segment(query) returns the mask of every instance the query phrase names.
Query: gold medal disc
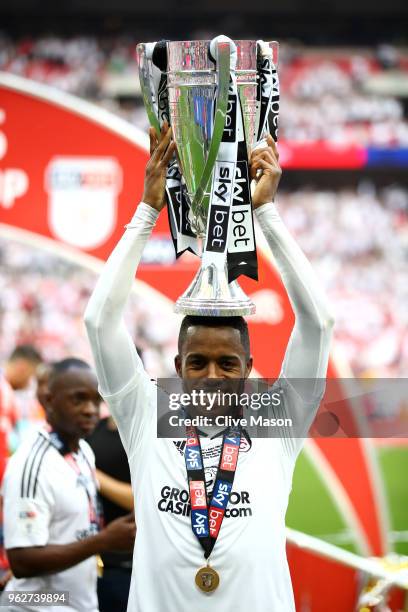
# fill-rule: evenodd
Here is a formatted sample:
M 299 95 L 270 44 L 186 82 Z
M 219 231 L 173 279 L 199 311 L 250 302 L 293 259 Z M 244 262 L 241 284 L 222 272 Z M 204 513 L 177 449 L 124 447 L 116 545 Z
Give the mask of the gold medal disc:
M 199 569 L 196 574 L 195 578 L 195 582 L 199 589 L 204 592 L 212 592 L 218 587 L 220 580 L 218 573 L 210 566 L 206 566 Z

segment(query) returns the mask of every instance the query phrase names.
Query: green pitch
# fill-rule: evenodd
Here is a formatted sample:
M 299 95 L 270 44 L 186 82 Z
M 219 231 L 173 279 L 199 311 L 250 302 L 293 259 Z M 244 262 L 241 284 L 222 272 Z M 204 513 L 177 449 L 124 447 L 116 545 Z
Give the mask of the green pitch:
M 287 526 L 323 539 L 333 544 L 358 553 L 355 543 L 353 534 L 349 529 L 333 501 L 329 489 L 306 454 L 302 452 L 299 458 L 295 469 L 292 492 L 290 498 L 286 519 Z M 391 529 L 389 535 L 390 545 L 397 553 L 408 555 L 408 440 L 406 446 L 394 446 L 380 447 L 376 449 L 380 472 L 383 476 L 386 499 L 388 504 Z

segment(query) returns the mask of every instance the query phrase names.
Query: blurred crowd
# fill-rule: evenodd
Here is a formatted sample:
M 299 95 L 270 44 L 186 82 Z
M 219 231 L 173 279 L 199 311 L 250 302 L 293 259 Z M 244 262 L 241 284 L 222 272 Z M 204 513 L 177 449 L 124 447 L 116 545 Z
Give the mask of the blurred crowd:
M 376 50 L 358 50 L 351 51 L 336 49 L 309 52 L 284 46 L 280 68 L 280 76 L 283 101 L 280 120 L 280 137 L 288 141 L 303 142 L 327 141 L 336 145 L 356 145 L 382 147 L 408 147 L 408 123 L 404 114 L 403 100 L 408 96 L 408 55 L 391 46 L 383 45 Z
M 279 69 L 282 99 L 280 125 L 280 138 L 295 142 L 313 142 L 324 140 L 339 145 L 348 144 L 380 146 L 408 146 L 408 123 L 404 111 L 403 101 L 408 95 L 408 51 L 383 44 L 376 49 L 332 49 L 310 50 L 295 44 L 282 43 L 280 49 Z M 131 37 L 112 38 L 78 37 L 69 38 L 47 37 L 13 40 L 3 35 L 0 39 L 0 69 L 58 87 L 63 90 L 93 101 L 121 115 L 142 129 L 147 128 L 147 118 L 142 103 L 138 79 L 135 49 L 137 40 Z
M 83 314 L 96 280 L 95 273 L 61 258 L 16 242 L 0 239 L 0 264 L 2 271 L 0 278 L 0 360 L 4 360 L 13 350 L 16 345 L 29 343 L 37 346 L 46 361 L 57 361 L 71 354 L 80 356 L 87 361 L 91 361 L 91 354 L 83 322 Z M 143 353 L 145 364 L 152 376 L 166 375 L 173 371 L 173 359 L 176 347 L 176 330 L 178 321 L 174 317 L 168 320 L 164 317 L 161 304 L 134 294 L 130 299 L 126 314 L 127 322 L 137 345 Z
M 362 182 L 357 189 L 346 189 L 338 191 L 306 189 L 279 194 L 279 208 L 285 222 L 312 263 L 319 277 L 324 283 L 336 320 L 335 331 L 336 347 L 350 365 L 355 375 L 382 377 L 404 377 L 408 375 L 408 312 L 406 308 L 408 297 L 407 267 L 408 247 L 408 190 L 394 185 L 377 191 L 371 182 Z
M 394 185 L 377 191 L 371 182 L 362 182 L 357 188 L 332 191 L 309 189 L 280 193 L 278 203 L 283 219 L 298 241 L 324 283 L 336 316 L 335 342 L 357 376 L 408 376 L 408 313 L 406 307 L 408 296 L 406 261 L 408 254 L 408 190 Z M 0 240 L 0 262 L 3 272 L 0 278 L 0 358 L 4 359 L 20 343 L 33 343 L 48 361 L 60 359 L 70 353 L 91 360 L 82 319 L 84 310 L 95 282 L 95 274 L 66 261 L 17 243 Z M 142 349 L 147 369 L 152 376 L 169 376 L 173 374 L 173 357 L 175 353 L 178 321 L 170 309 L 166 311 L 150 297 L 136 294 L 131 297 L 126 316 L 136 344 Z

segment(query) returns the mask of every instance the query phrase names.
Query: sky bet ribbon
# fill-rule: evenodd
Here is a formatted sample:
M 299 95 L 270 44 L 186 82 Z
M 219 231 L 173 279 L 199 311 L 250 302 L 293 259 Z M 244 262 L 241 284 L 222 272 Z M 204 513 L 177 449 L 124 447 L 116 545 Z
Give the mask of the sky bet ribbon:
M 247 150 L 243 120 L 242 109 L 239 104 L 237 123 L 237 134 L 238 146 L 229 235 L 228 248 L 228 276 L 229 282 L 234 281 L 241 273 L 257 281 L 258 273 L 250 184 L 247 159 Z M 257 128 L 255 148 L 267 146 L 265 138 L 269 132 L 275 141 L 277 140 L 277 129 L 279 113 L 279 84 L 277 71 L 273 61 L 272 50 L 268 43 L 258 41 L 257 46 L 258 50 L 257 71 L 258 84 L 257 91 L 257 107 L 259 120 Z
M 210 498 L 207 492 L 200 439 L 195 427 L 186 427 L 186 438 L 185 459 L 190 495 L 192 531 L 198 539 L 204 551 L 204 556 L 207 560 L 215 545 L 230 497 L 237 465 L 241 438 L 241 428 L 228 428 L 223 438 L 217 474 L 212 494 Z
M 276 66 L 273 62 L 273 54 L 270 45 L 261 40 L 257 41 L 258 55 L 258 78 L 257 101 L 257 107 L 259 115 L 259 119 L 257 137 L 257 142 L 262 141 L 269 132 L 276 143 L 278 136 L 278 125 L 280 102 L 280 92 L 278 75 Z
M 237 129 L 238 146 L 232 199 L 227 258 L 228 264 L 228 281 L 231 282 L 243 274 L 258 281 L 258 271 L 251 195 L 246 141 L 243 120 L 243 113 L 240 103 L 238 106 Z
M 257 266 L 249 183 L 244 129 L 241 106 L 238 93 L 236 73 L 237 51 L 235 44 L 229 39 L 225 39 L 230 45 L 231 62 L 230 67 L 230 78 L 227 113 L 222 138 L 214 168 L 207 224 L 205 248 L 203 254 L 203 268 L 212 264 L 219 268 L 223 268 L 227 257 L 229 282 L 234 281 L 241 273 L 257 279 Z M 225 37 L 216 37 L 210 43 L 210 56 L 217 62 L 217 42 L 224 42 Z

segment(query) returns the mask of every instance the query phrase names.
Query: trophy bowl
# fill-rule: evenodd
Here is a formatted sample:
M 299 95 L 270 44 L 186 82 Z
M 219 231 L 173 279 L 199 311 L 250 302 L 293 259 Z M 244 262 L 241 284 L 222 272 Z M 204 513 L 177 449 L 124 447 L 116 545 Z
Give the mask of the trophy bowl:
M 256 260 L 256 254 L 248 173 L 248 159 L 259 138 L 260 99 L 259 44 L 251 40 L 233 41 L 221 35 L 212 41 L 174 41 L 162 43 L 141 43 L 137 47 L 141 88 L 150 123 L 158 130 L 164 118 L 170 123 L 177 150 L 176 163 L 181 174 L 180 194 L 184 188 L 184 196 L 178 196 L 169 213 L 173 239 L 177 235 L 184 246 L 198 241 L 202 243 L 200 269 L 188 288 L 175 304 L 175 312 L 189 315 L 221 316 L 247 315 L 255 313 L 255 306 L 243 291 L 231 273 L 231 262 L 235 261 L 237 276 L 242 273 L 239 264 L 251 258 Z M 271 56 L 277 52 L 277 43 L 271 43 Z M 242 219 L 246 221 L 238 229 L 237 222 Z M 197 252 L 194 246 L 189 249 Z M 246 190 L 241 183 L 246 183 Z

